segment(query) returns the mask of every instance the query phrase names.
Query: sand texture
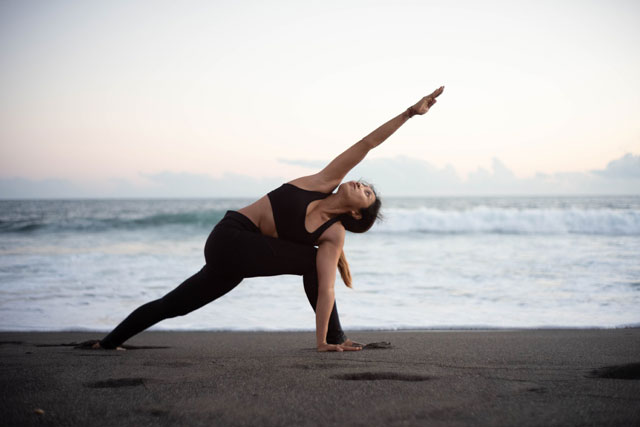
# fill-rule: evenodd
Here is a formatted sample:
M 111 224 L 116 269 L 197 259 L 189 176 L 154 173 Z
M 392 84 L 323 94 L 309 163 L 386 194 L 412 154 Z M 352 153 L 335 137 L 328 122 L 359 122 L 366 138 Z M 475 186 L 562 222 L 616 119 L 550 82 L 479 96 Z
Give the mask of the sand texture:
M 241 426 L 428 426 L 496 425 L 501 426 L 640 425 L 640 329 L 609 330 L 549 330 L 352 332 L 350 338 L 363 343 L 389 341 L 392 348 L 373 348 L 358 352 L 316 353 L 312 332 L 145 332 L 129 340 L 129 351 L 74 349 L 72 343 L 102 336 L 94 333 L 0 333 L 1 423 L 8 426 L 35 425 L 153 426 L 160 425 Z

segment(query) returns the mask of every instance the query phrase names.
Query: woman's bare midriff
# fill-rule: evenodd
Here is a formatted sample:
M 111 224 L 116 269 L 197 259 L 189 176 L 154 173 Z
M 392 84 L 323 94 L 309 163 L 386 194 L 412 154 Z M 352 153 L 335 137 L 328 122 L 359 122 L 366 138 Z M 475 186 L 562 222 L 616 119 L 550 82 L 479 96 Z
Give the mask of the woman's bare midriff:
M 278 237 L 275 225 L 275 222 L 270 201 L 267 194 L 250 205 L 238 210 L 239 213 L 241 213 L 250 219 L 260 230 L 261 234 L 277 238 Z

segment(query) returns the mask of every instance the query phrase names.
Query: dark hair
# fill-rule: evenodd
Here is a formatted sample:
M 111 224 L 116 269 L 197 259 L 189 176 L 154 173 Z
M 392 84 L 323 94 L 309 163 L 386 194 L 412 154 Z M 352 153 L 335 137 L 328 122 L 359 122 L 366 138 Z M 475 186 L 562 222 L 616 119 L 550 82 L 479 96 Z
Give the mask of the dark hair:
M 341 215 L 340 220 L 346 230 L 356 233 L 363 233 L 369 230 L 378 219 L 382 219 L 382 216 L 380 212 L 381 201 L 372 185 L 364 182 L 363 183 L 370 187 L 376 197 L 375 201 L 367 208 L 361 208 L 360 211 L 362 218 L 358 220 L 347 214 Z
M 380 213 L 381 201 L 372 185 L 365 183 L 366 185 L 370 187 L 376 197 L 375 201 L 368 208 L 361 208 L 360 211 L 362 218 L 358 220 L 347 214 L 343 214 L 340 216 L 340 220 L 346 230 L 357 233 L 363 233 L 370 229 L 377 219 L 382 219 L 382 215 Z M 347 287 L 352 287 L 352 278 L 349 266 L 343 250 L 339 257 L 339 258 L 337 267 L 342 278 Z

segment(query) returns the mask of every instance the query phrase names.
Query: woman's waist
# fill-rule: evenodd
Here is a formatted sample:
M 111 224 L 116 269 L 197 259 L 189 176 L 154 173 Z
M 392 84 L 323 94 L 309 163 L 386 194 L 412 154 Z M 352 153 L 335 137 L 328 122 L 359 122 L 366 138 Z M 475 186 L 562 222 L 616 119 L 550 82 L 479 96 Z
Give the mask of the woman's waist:
M 213 230 L 226 228 L 239 229 L 246 231 L 263 234 L 269 236 L 267 233 L 263 233 L 262 231 L 249 217 L 238 211 L 232 210 L 228 210 Z M 276 238 L 292 242 L 309 246 L 317 246 L 317 244 L 311 241 L 308 236 L 286 235 L 288 236 L 270 236 Z
M 244 230 L 253 232 L 260 233 L 260 229 L 258 227 L 250 218 L 243 214 L 237 211 L 233 210 L 227 210 L 223 218 L 216 224 L 215 228 L 222 228 L 226 227 L 239 228 Z
M 276 238 L 279 237 L 277 232 L 273 214 L 273 210 L 268 197 L 264 196 L 255 202 L 236 211 L 250 219 L 263 235 Z

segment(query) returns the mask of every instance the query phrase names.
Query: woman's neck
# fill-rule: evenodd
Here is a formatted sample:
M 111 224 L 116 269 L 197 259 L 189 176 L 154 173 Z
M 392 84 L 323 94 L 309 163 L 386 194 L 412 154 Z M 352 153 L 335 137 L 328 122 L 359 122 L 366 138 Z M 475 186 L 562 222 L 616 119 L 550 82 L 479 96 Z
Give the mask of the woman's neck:
M 351 210 L 344 206 L 344 204 L 339 196 L 335 193 L 334 193 L 321 200 L 315 208 L 320 212 L 320 216 L 325 219 L 330 219 L 342 214 L 347 213 Z

